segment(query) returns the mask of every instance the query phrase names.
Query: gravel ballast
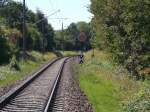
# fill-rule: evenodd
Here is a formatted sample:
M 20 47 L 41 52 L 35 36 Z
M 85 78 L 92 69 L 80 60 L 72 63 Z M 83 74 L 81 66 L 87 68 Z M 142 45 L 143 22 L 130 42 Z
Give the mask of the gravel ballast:
M 80 88 L 78 81 L 76 77 L 76 74 L 73 68 L 75 59 L 72 58 L 70 59 L 66 62 L 63 72 L 63 76 L 62 74 L 61 80 L 58 87 L 57 91 L 54 105 L 55 105 L 56 109 L 52 110 L 54 111 L 61 110 L 64 112 L 93 112 L 92 107 L 89 103 L 87 98 L 85 94 L 84 93 Z M 60 105 L 60 109 L 59 107 Z
M 60 81 L 56 94 L 53 106 L 53 111 L 58 112 L 56 111 L 69 112 L 93 112 L 92 106 L 90 105 L 86 96 L 82 90 L 80 88 L 79 83 L 77 77 L 77 75 L 75 71 L 74 66 L 77 60 L 74 58 L 70 58 L 65 64 L 64 69 L 62 73 L 62 77 L 61 77 Z M 21 80 L 16 82 L 15 84 L 7 86 L 7 87 L 0 88 L 0 96 L 1 96 L 8 92 L 13 88 L 14 88 L 18 85 L 19 85 L 26 79 L 32 75 L 30 75 Z

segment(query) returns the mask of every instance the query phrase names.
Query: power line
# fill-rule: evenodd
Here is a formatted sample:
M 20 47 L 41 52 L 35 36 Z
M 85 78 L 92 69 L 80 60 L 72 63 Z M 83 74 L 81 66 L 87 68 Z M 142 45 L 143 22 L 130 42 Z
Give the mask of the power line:
M 45 17 L 48 18 L 53 15 L 61 11 L 59 10 L 58 10 L 53 13 Z M 45 20 L 45 18 L 41 18 L 43 19 L 39 20 L 33 24 L 35 25 L 39 23 L 44 20 Z
M 31 4 L 36 8 L 38 8 L 38 6 L 34 3 L 36 2 L 34 2 L 31 0 L 30 0 Z M 35 1 L 36 0 L 34 0 L 34 1 Z
M 52 9 L 53 11 L 54 9 L 54 8 L 53 4 L 51 0 L 49 0 L 50 5 Z
M 50 19 L 54 19 L 63 20 L 67 20 L 69 18 L 48 18 Z

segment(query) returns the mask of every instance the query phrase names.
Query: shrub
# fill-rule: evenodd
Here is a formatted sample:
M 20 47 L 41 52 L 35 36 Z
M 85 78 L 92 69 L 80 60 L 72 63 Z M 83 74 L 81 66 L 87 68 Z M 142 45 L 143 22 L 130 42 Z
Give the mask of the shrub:
M 0 59 L 0 63 L 9 62 L 10 57 L 14 54 L 15 51 L 16 53 L 16 46 L 18 41 L 18 37 L 19 38 L 21 37 L 21 33 L 16 29 L 15 28 L 13 29 L 6 26 L 0 26 L 0 54 L 1 52 Z
M 14 54 L 10 62 L 10 68 L 16 70 L 20 70 L 20 68 L 15 55 Z
M 8 62 L 9 60 L 9 55 L 10 57 L 9 53 L 9 49 L 10 50 L 6 39 L 1 37 L 0 38 L 0 54 L 1 52 L 0 57 L 0 63 Z
M 63 57 L 63 54 L 62 53 L 58 51 L 54 51 L 55 55 L 58 57 Z
M 30 24 L 28 24 L 28 28 L 27 41 L 28 45 L 27 43 L 27 49 L 31 49 L 38 50 L 40 51 L 42 48 L 42 38 L 43 38 L 41 33 L 38 31 L 36 27 Z
M 145 89 L 147 90 L 142 90 L 135 96 L 136 97 L 130 100 L 132 101 L 127 102 L 124 106 L 124 112 L 149 112 L 150 110 L 150 88 Z

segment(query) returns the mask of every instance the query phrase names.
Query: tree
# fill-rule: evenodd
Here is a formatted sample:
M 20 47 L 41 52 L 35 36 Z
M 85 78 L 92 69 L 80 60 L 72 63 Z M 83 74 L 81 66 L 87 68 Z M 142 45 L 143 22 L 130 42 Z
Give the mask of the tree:
M 48 20 L 47 19 L 44 15 L 40 10 L 37 10 L 36 18 L 37 24 L 36 24 L 39 31 L 43 36 L 43 50 L 45 50 L 45 49 L 49 51 L 53 49 L 54 41 L 53 37 L 54 39 L 54 32 L 52 27 L 49 23 L 48 25 Z
M 26 40 L 28 44 L 27 45 L 27 49 L 30 50 L 36 50 L 41 51 L 42 49 L 42 38 L 43 40 L 42 34 L 37 30 L 39 29 L 35 28 L 37 27 L 31 24 L 28 24 L 27 27 L 28 31 L 27 36 L 27 40 Z
M 78 50 L 79 48 L 79 43 L 78 45 L 79 41 L 78 40 L 79 32 L 75 23 L 71 23 L 66 30 L 64 36 L 65 34 L 65 41 L 66 45 L 65 43 L 65 48 L 68 48 Z
M 47 43 L 46 50 L 49 51 L 53 50 L 55 46 L 54 37 L 54 31 L 51 25 L 49 23 L 47 26 L 47 30 L 45 31 L 46 35 L 45 36 L 47 40 Z
M 26 16 L 27 16 L 26 19 L 28 23 L 30 23 L 34 24 L 36 21 L 36 14 L 30 10 L 28 10 Z
M 5 26 L 1 26 L 0 29 L 0 50 L 1 54 L 0 59 L 0 63 L 7 62 L 9 61 L 9 57 L 10 59 L 12 55 L 16 54 L 17 50 L 17 42 L 20 37 L 21 39 L 21 35 L 20 31 L 17 31 L 19 30 L 12 28 L 14 29 Z
M 9 0 L 0 0 L 0 7 L 2 7 L 7 4 Z
M 7 21 L 7 25 L 12 28 L 16 28 L 21 31 L 23 30 L 21 30 L 22 28 L 22 11 L 23 7 L 21 3 L 10 0 L 10 2 L 9 0 L 7 4 L 6 4 L 1 8 L 0 9 L 1 17 L 4 17 Z
M 56 44 L 57 42 L 57 46 L 59 46 L 59 50 L 61 45 L 58 45 L 63 43 L 65 45 L 63 45 L 66 51 L 67 50 L 83 50 L 83 47 L 87 48 L 85 49 L 87 50 L 91 48 L 91 43 L 90 45 L 91 37 L 91 25 L 89 23 L 83 22 L 80 22 L 76 23 L 72 23 L 67 27 L 69 28 L 65 29 L 63 33 L 64 39 L 62 39 L 62 31 L 57 31 L 56 34 L 55 41 L 57 41 Z M 80 33 L 84 33 L 85 34 L 87 38 L 85 43 L 84 44 L 79 41 L 79 39 Z
M 103 48 L 112 53 L 113 57 L 117 63 L 124 65 L 128 70 L 129 70 L 131 74 L 136 75 L 138 79 L 139 77 L 139 73 L 143 68 L 148 67 L 150 66 L 149 60 L 150 60 L 149 54 L 148 52 L 150 49 L 148 44 L 150 43 L 150 38 L 148 38 L 150 35 L 149 31 L 150 25 L 150 18 L 150 12 L 147 10 L 150 10 L 150 1 L 146 0 L 91 0 L 91 5 L 90 9 L 94 16 L 92 23 L 94 31 L 96 38 L 100 38 L 100 43 Z M 146 57 L 148 58 L 143 58 Z
M 77 23 L 78 32 L 79 31 L 80 33 L 84 33 L 86 37 L 86 43 L 85 41 L 84 46 L 87 50 L 91 48 L 91 40 L 92 34 L 91 30 L 92 32 L 91 27 L 91 23 L 81 22 L 83 21 Z
M 23 42 L 23 38 L 21 38 L 22 34 L 22 30 L 23 22 L 22 23 L 23 17 L 23 13 L 22 8 L 23 10 L 23 5 L 21 2 L 17 2 L 12 0 L 1 0 L 0 3 L 0 46 L 1 48 L 0 49 L 2 53 L 0 60 L 6 60 L 3 58 L 8 57 L 7 59 L 9 60 L 9 58 L 13 57 L 12 61 L 16 56 L 11 56 L 14 55 L 16 51 L 18 52 L 21 50 Z M 28 44 L 25 46 L 27 46 L 27 50 L 37 50 L 42 51 L 47 50 L 49 51 L 53 49 L 54 42 L 53 35 L 54 37 L 54 33 L 53 29 L 50 24 L 49 25 L 47 19 L 43 13 L 39 10 L 35 13 L 30 10 L 28 10 L 28 7 L 25 7 L 26 15 L 25 14 L 26 20 L 26 29 L 27 33 L 26 37 L 25 37 Z

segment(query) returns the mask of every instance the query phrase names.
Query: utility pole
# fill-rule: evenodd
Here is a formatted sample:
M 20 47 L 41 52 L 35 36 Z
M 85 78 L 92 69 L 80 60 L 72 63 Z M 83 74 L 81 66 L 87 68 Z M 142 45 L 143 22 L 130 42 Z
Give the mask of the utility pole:
M 62 48 L 62 50 L 63 52 L 65 47 L 64 44 L 64 24 L 63 20 L 67 20 L 69 18 L 52 18 L 50 19 L 55 19 L 62 20 L 62 30 L 61 34 L 62 40 L 62 46 L 61 44 Z
M 26 51 L 26 36 L 25 38 L 26 34 L 26 29 L 25 16 L 25 0 L 23 0 L 23 59 L 25 59 Z
M 63 25 L 63 21 L 62 23 L 62 51 L 64 51 L 64 38 Z
M 38 23 L 42 23 L 42 28 L 43 36 L 45 36 L 44 31 L 44 26 L 43 22 L 44 20 L 50 18 L 48 17 L 52 16 L 57 13 L 61 11 L 59 10 L 56 11 L 49 15 L 35 22 L 34 25 L 37 25 Z M 44 42 L 45 42 L 44 38 L 43 38 L 41 46 L 41 50 L 43 53 L 44 55 L 45 50 L 45 46 Z M 51 18 L 54 19 L 60 19 L 58 18 Z
M 67 20 L 69 18 L 48 18 L 51 19 L 55 19 L 62 20 L 62 24 L 61 28 L 62 26 L 61 31 L 61 38 L 62 36 L 61 42 L 62 40 L 61 47 L 63 52 L 64 50 L 64 46 L 65 48 L 64 43 L 64 24 L 63 20 Z
M 42 44 L 42 51 L 44 55 L 45 49 L 45 32 L 44 27 L 44 23 L 42 21 L 42 31 L 43 35 Z

